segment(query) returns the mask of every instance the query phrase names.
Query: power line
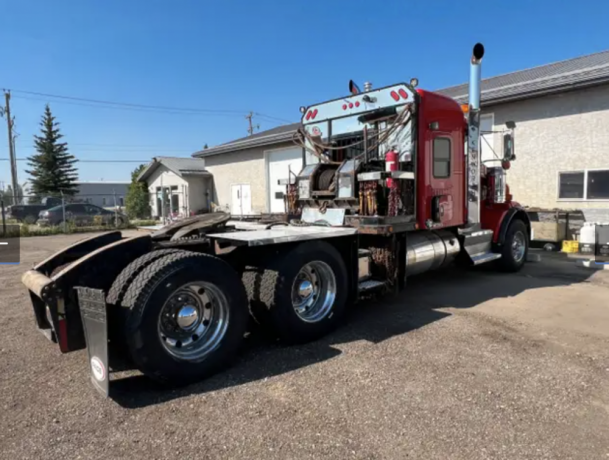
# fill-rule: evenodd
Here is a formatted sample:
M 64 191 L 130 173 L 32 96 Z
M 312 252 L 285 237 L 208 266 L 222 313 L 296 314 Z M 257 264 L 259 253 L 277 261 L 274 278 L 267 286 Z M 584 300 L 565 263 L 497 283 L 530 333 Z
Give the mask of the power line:
M 207 109 L 167 106 L 160 106 L 123 102 L 86 98 L 21 90 L 12 90 L 13 93 L 24 94 L 29 96 L 21 96 L 19 95 L 13 96 L 22 99 L 47 101 L 41 98 L 51 98 L 61 100 L 56 102 L 70 103 L 76 105 L 92 107 L 102 107 L 118 109 L 126 109 L 150 112 L 158 112 L 178 114 L 214 115 L 235 116 L 242 116 L 252 113 L 244 110 Z M 292 123 L 292 121 L 258 112 L 253 113 L 265 119 L 283 123 Z
M 16 93 L 60 99 L 90 103 L 94 104 L 146 109 L 169 111 L 174 111 L 200 113 L 222 113 L 242 115 L 248 111 L 219 109 L 205 109 L 163 106 L 159 106 L 122 102 L 85 98 L 36 92 L 19 90 L 12 90 L 12 92 Z

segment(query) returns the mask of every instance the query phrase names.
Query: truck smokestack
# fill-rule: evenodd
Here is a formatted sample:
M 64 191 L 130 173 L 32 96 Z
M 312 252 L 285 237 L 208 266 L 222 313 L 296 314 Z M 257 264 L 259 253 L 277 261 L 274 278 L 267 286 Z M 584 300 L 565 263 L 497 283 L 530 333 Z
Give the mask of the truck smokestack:
M 470 63 L 469 99 L 469 107 L 475 110 L 480 108 L 481 84 L 481 63 L 484 53 L 484 47 L 481 43 L 477 43 L 474 47 L 472 57 Z
M 467 194 L 468 200 L 468 223 L 474 228 L 479 228 L 480 222 L 480 164 L 481 160 L 480 155 L 480 114 L 481 84 L 481 61 L 484 54 L 484 47 L 480 42 L 474 46 L 470 64 L 469 100 L 468 123 L 468 131 L 467 176 L 468 190 Z

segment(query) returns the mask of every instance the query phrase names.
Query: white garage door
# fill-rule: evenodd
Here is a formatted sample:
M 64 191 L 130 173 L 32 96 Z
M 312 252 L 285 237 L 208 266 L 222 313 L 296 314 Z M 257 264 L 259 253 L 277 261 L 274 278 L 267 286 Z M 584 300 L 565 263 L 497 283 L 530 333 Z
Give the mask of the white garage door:
M 286 190 L 286 185 L 278 185 L 278 181 L 282 179 L 288 179 L 290 169 L 293 174 L 298 174 L 302 168 L 302 149 L 298 147 L 267 152 L 268 204 L 271 213 L 280 213 L 285 212 L 284 197 Z

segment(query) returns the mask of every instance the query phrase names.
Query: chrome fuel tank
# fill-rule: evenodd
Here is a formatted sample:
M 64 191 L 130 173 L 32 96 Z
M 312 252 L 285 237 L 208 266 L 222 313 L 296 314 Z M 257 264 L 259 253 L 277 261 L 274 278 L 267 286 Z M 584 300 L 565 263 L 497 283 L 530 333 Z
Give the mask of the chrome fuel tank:
M 446 265 L 453 261 L 460 251 L 460 243 L 456 236 L 452 233 L 448 231 L 439 231 L 437 232 L 427 231 L 408 233 L 406 244 L 407 245 L 406 264 L 406 276 L 416 275 L 427 271 L 436 269 Z

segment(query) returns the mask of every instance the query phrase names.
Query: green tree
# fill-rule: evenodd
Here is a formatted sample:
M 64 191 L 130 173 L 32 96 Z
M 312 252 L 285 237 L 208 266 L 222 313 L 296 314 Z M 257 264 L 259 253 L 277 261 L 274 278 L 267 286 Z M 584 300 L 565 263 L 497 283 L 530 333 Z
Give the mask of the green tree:
M 139 165 L 131 174 L 131 183 L 128 189 L 125 200 L 126 212 L 129 218 L 134 219 L 142 219 L 150 217 L 150 208 L 148 196 L 147 183 L 138 180 L 138 177 L 145 168 L 145 165 Z
M 78 191 L 76 181 L 78 177 L 75 165 L 78 160 L 68 152 L 67 143 L 59 141 L 64 137 L 59 130 L 59 124 L 51 112 L 49 105 L 47 105 L 41 122 L 41 136 L 34 136 L 35 149 L 38 153 L 28 158 L 28 164 L 31 169 L 26 171 L 31 177 L 31 193 L 38 197 L 49 196 L 58 196 L 62 194 L 73 197 Z

